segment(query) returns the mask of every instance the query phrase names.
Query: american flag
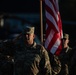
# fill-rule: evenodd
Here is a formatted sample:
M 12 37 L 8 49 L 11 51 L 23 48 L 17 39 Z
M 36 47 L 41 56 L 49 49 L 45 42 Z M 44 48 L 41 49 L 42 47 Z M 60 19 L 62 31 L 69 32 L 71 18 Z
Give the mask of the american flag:
M 51 52 L 53 54 L 59 55 L 62 49 L 62 45 L 61 38 L 63 37 L 62 28 L 62 24 L 60 15 L 59 11 L 58 0 L 45 0 L 45 8 L 46 22 L 46 33 L 45 44 L 45 48 Z

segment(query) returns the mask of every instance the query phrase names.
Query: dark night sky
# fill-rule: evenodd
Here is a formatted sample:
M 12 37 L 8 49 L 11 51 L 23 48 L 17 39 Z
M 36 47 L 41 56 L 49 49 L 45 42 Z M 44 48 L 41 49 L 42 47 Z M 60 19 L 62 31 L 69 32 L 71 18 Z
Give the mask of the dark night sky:
M 35 13 L 33 12 L 38 13 L 40 9 L 40 5 L 39 0 L 4 0 L 6 1 L 2 0 L 4 1 L 0 1 L 0 12 L 4 12 L 13 13 L 30 13 L 28 12 Z

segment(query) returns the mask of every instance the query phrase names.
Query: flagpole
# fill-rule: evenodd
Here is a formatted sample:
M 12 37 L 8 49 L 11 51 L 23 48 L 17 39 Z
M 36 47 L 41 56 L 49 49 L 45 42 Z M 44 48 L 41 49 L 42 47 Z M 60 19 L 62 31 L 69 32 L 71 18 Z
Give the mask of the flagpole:
M 40 19 L 41 31 L 41 42 L 43 45 L 43 20 L 42 15 L 43 17 L 42 12 L 42 0 L 40 0 Z

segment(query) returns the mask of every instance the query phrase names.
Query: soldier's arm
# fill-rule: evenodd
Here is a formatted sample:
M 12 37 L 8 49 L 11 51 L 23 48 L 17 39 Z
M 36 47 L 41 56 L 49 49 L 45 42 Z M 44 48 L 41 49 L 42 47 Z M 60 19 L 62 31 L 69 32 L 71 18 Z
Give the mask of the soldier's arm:
M 61 70 L 61 63 L 58 57 L 59 56 L 53 55 L 52 54 L 51 61 L 52 67 L 52 71 L 54 74 L 58 74 Z
M 42 53 L 41 66 L 40 65 L 41 70 L 41 73 L 44 75 L 52 75 L 52 73 L 50 61 L 48 53 L 44 47 L 42 45 L 41 49 Z

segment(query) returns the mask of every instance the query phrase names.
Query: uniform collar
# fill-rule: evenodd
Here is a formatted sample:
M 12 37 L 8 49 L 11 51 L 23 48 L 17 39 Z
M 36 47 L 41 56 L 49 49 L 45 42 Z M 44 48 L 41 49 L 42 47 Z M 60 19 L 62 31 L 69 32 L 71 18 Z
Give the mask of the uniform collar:
M 30 46 L 24 45 L 28 48 L 36 48 L 36 42 L 35 42 Z

